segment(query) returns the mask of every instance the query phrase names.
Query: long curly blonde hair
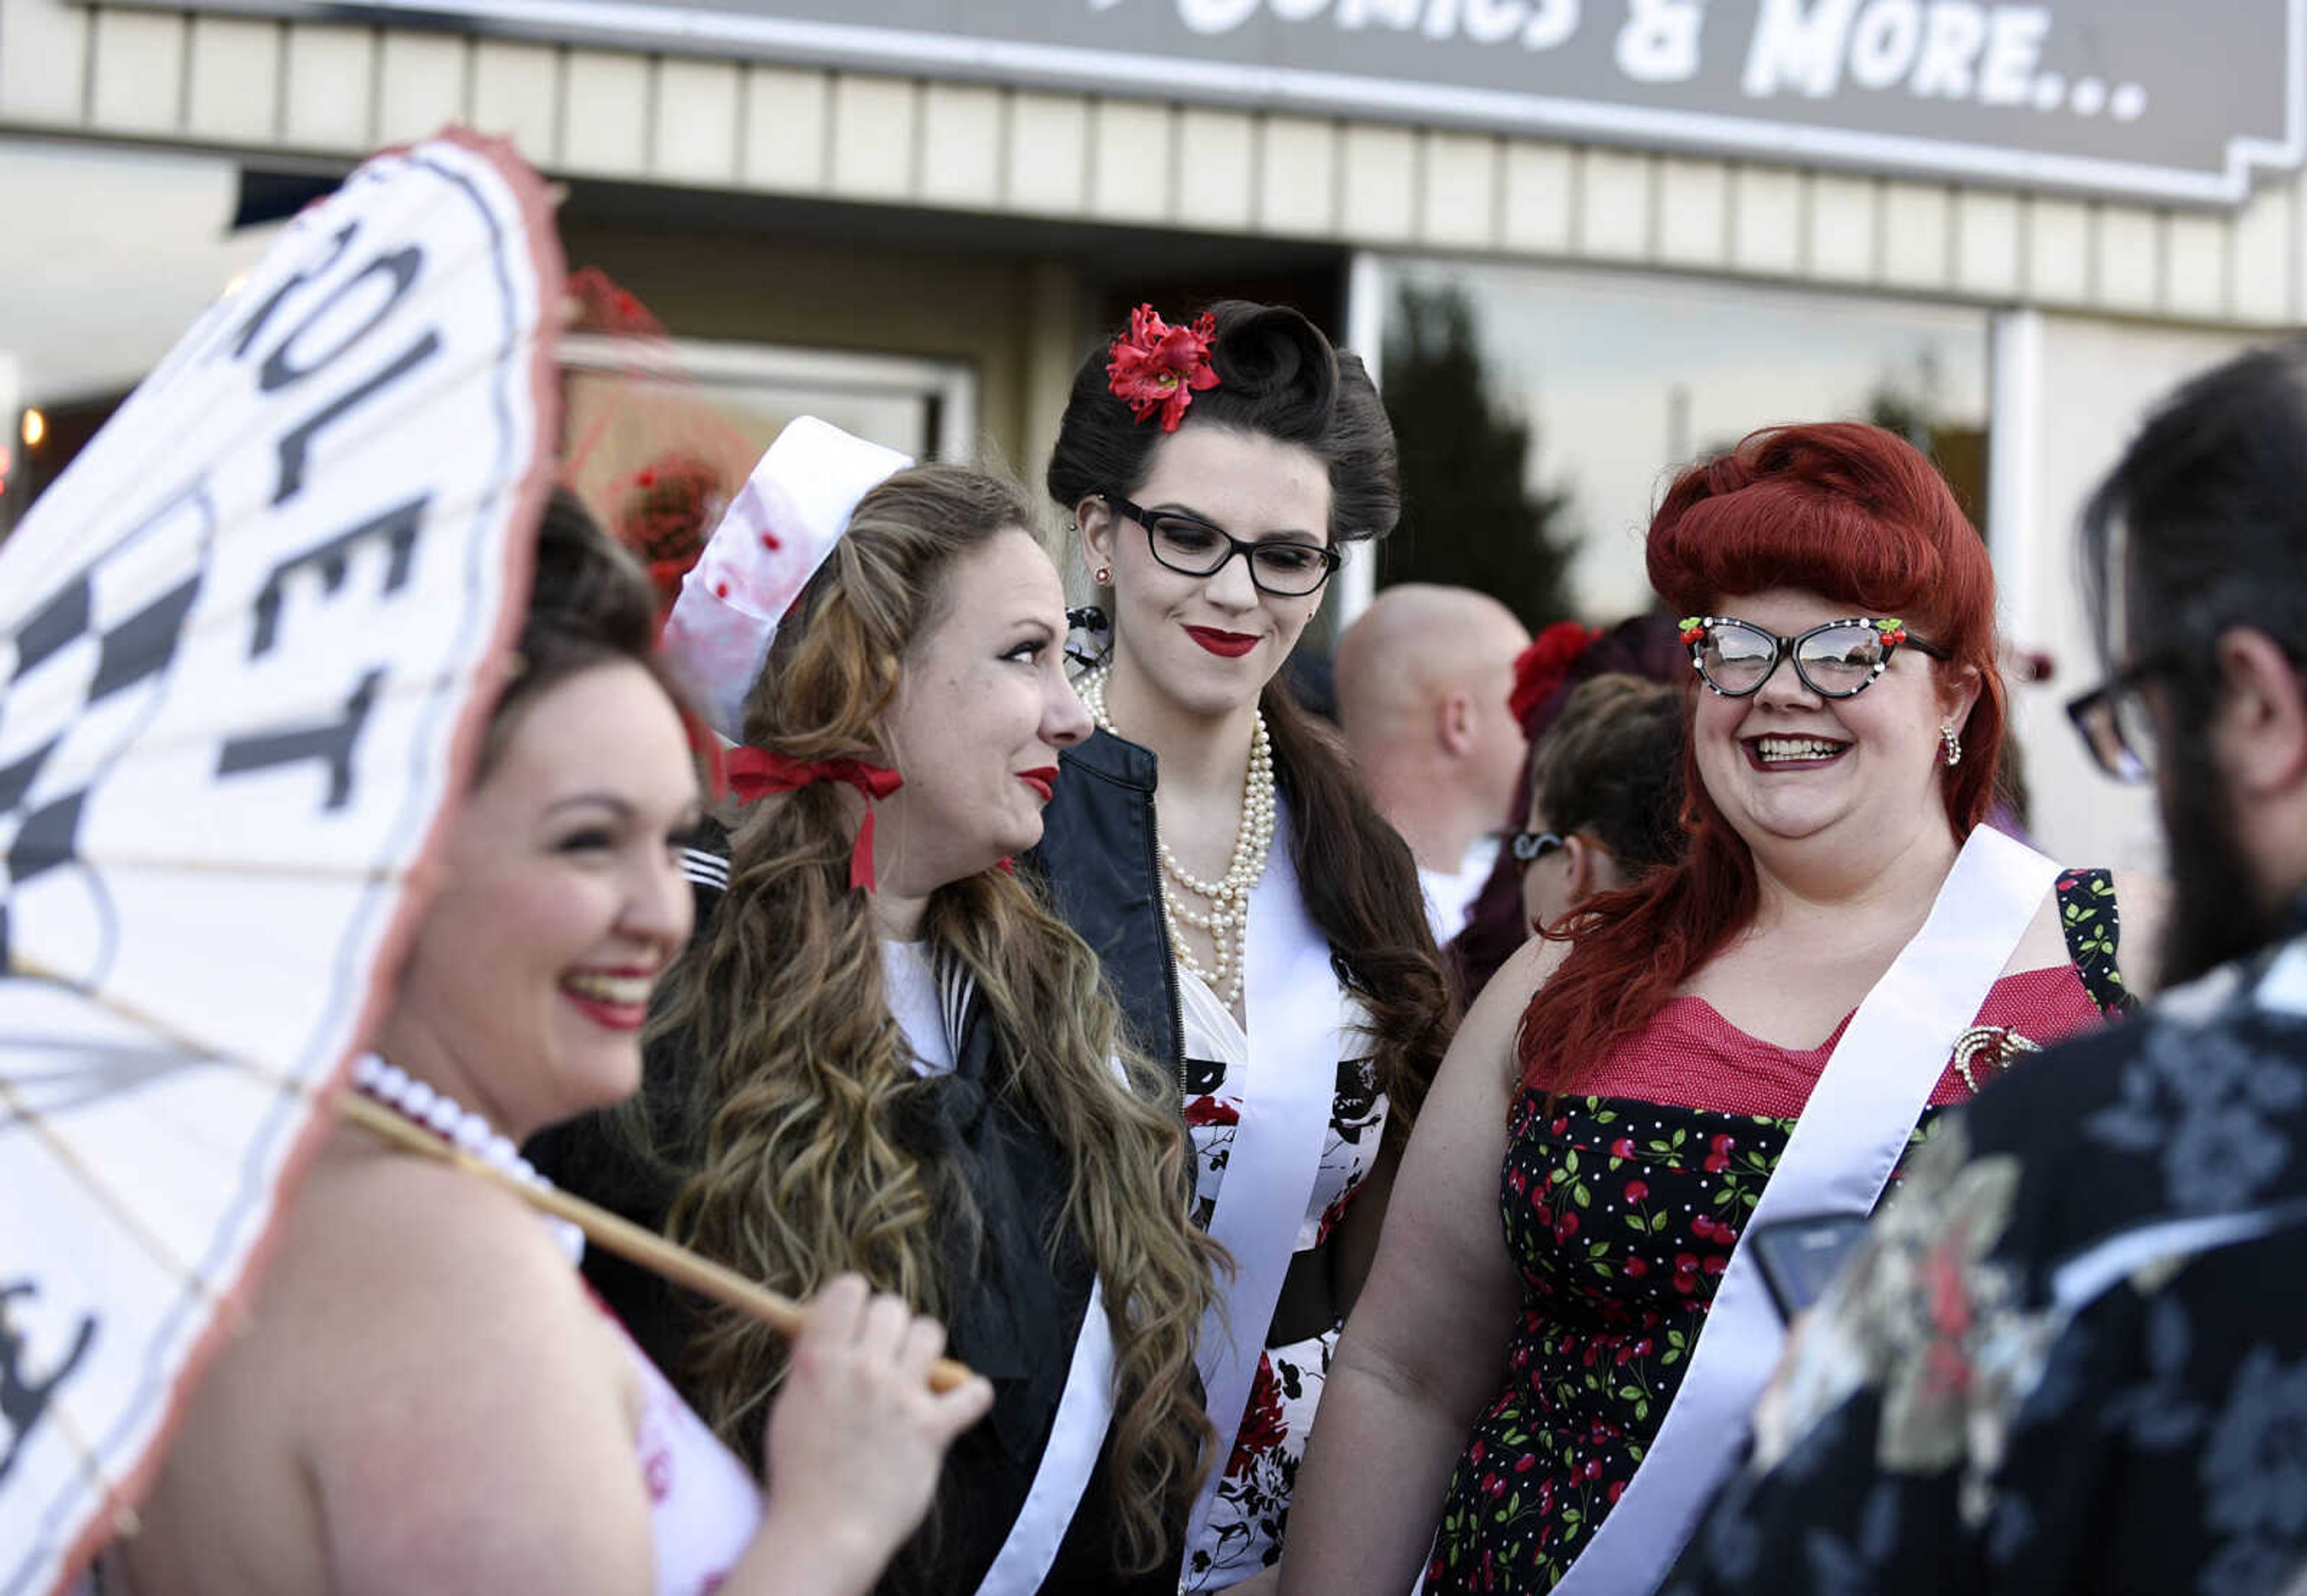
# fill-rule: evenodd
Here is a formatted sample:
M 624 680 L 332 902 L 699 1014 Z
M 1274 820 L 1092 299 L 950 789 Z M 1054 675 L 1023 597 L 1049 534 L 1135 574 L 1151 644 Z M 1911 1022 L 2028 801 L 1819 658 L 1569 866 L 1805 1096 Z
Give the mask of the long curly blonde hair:
M 733 833 L 729 888 L 709 927 L 676 969 L 651 1035 L 675 1034 L 695 1063 L 697 1158 L 667 1227 L 677 1239 L 777 1291 L 802 1296 L 851 1269 L 928 1313 L 949 1317 L 962 1291 L 954 1260 L 974 1254 L 979 1216 L 961 1171 L 918 1149 L 934 1081 L 920 1077 L 885 992 L 879 935 L 867 897 L 847 883 L 856 816 L 845 790 L 822 783 L 755 803 Z M 1124 1569 L 1157 1566 L 1207 1463 L 1213 1431 L 1199 1400 L 1193 1350 L 1223 1255 L 1187 1218 L 1190 1188 L 1176 1084 L 1120 1046 L 1119 1019 L 1093 952 L 1010 874 L 994 869 L 941 887 L 929 897 L 922 929 L 935 956 L 973 976 L 1016 1102 L 1063 1156 L 1066 1222 L 1101 1277 L 1118 1355 L 1112 1464 Z M 909 646 L 938 625 L 950 563 L 1006 529 L 1031 525 L 1018 493 L 980 472 L 934 465 L 899 473 L 865 496 L 840 545 L 785 618 L 745 709 L 745 742 L 798 759 L 892 759 L 879 729 L 899 689 Z M 690 1358 L 690 1394 L 725 1439 L 756 1456 L 762 1414 L 785 1372 L 783 1342 L 749 1318 L 712 1314 Z

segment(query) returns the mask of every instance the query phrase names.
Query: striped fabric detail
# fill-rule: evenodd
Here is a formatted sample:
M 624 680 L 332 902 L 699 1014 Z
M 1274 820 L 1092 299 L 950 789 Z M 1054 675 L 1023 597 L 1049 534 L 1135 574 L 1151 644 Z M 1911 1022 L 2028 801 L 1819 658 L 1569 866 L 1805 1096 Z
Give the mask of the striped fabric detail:
M 966 1016 L 976 997 L 974 979 L 956 959 L 941 958 L 937 961 L 941 1016 L 948 1046 L 954 1058 L 959 1060 Z
M 716 891 L 725 891 L 729 884 L 729 862 L 725 857 L 712 851 L 684 845 L 676 850 L 683 876 L 692 886 Z

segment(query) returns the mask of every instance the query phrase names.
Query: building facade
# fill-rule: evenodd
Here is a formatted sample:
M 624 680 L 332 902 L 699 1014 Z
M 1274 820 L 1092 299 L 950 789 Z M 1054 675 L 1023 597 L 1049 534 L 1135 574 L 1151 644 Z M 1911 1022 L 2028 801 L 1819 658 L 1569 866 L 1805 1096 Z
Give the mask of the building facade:
M 2105 179 L 2054 149 L 1985 163 L 1899 132 L 1848 139 L 1788 125 L 1709 142 L 1706 119 L 1563 100 L 1355 95 L 1363 77 L 1186 64 L 1175 76 L 1055 67 L 983 39 L 899 60 L 681 13 L 648 37 L 604 37 L 580 0 L 505 15 L 379 11 L 373 20 L 0 0 L 0 151 L 102 149 L 126 161 L 193 157 L 232 173 L 329 176 L 368 151 L 457 122 L 506 135 L 570 191 L 562 227 L 572 263 L 602 265 L 667 322 L 690 374 L 770 425 L 804 405 L 925 453 L 984 455 L 1031 478 L 1043 462 L 1074 368 L 1098 332 L 1142 296 L 1174 307 L 1226 290 L 1299 302 L 1377 363 L 1415 296 L 1446 296 L 1471 308 L 1494 387 L 1534 429 L 1533 479 L 1566 492 L 1576 602 L 1595 621 L 1640 607 L 1639 528 L 1664 468 L 1768 422 L 1867 413 L 1930 431 L 1991 540 L 2012 639 L 2056 661 L 2052 682 L 2013 689 L 2043 842 L 2079 863 L 2154 864 L 2149 811 L 2088 772 L 2059 707 L 2097 676 L 2071 558 L 2075 511 L 2151 398 L 2189 372 L 2298 325 L 2307 310 L 2307 206 L 2291 126 L 2241 167 L 2181 193 Z M 2042 7 L 1759 0 L 1755 25 L 1847 23 L 1839 72 L 1923 71 L 1943 13 L 1984 18 L 1973 82 L 1985 95 L 2005 26 L 2068 24 Z M 1256 25 L 1272 49 L 1316 28 L 1359 29 L 1393 52 L 1513 21 L 1526 47 L 1564 0 L 1271 0 Z M 2286 118 L 2298 116 L 2299 4 L 2236 4 L 2239 26 L 2260 28 Z M 1249 29 L 1250 0 L 1048 0 L 1053 35 L 1120 4 Z M 28 404 L 81 397 L 45 388 L 40 361 L 13 360 L 0 318 L 0 373 L 15 365 Z M 1617 37 L 1689 0 L 1626 0 Z M 145 217 L 78 219 L 134 246 Z M 1368 562 L 1341 579 L 1339 608 L 1365 601 Z M 2016 88 L 2047 102 L 2055 74 L 2039 72 Z M 8 225 L 32 237 L 56 219 L 18 215 Z M 1894 61 L 1910 13 L 1921 43 Z M 2080 83 L 2056 108 L 2080 116 Z

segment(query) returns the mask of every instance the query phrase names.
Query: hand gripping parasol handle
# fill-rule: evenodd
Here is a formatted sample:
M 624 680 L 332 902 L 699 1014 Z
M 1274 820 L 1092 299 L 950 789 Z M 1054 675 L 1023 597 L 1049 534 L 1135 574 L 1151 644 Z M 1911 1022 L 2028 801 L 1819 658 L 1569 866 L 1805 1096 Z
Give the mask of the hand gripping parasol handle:
M 799 1334 L 805 1307 L 596 1206 L 550 1187 L 534 1186 L 485 1163 L 361 1094 L 348 1091 L 342 1095 L 342 1117 L 391 1144 L 472 1172 L 545 1213 L 579 1225 L 590 1242 L 686 1288 L 759 1319 L 788 1338 Z M 928 1375 L 930 1389 L 943 1394 L 973 1378 L 973 1371 L 954 1359 L 939 1358 Z

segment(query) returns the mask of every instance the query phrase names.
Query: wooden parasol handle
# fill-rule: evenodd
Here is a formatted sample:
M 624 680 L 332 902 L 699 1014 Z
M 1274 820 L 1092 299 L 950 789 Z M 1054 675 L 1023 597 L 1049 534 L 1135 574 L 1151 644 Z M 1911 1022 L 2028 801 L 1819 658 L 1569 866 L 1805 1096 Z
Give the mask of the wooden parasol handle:
M 390 1109 L 352 1090 L 342 1094 L 342 1118 L 397 1146 L 463 1169 L 512 1194 L 537 1210 L 578 1225 L 590 1242 L 691 1291 L 749 1315 L 790 1338 L 800 1331 L 805 1307 L 600 1207 L 551 1187 L 532 1185 L 478 1160 Z M 928 1383 L 933 1391 L 948 1392 L 973 1377 L 965 1364 L 942 1357 L 931 1367 Z

